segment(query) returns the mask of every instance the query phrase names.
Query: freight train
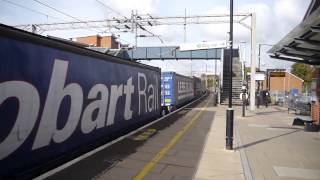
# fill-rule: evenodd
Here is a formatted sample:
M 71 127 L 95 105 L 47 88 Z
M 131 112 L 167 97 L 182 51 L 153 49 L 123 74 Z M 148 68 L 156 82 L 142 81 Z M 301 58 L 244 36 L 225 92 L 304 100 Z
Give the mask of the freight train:
M 196 77 L 189 77 L 178 74 L 174 72 L 165 72 L 161 73 L 161 101 L 162 111 L 161 109 L 162 115 L 167 114 L 186 104 L 188 102 L 202 95 L 203 91 L 201 83 L 201 79 L 200 79 Z
M 15 178 L 29 179 L 57 166 L 104 143 L 108 142 L 158 118 L 162 115 L 161 111 L 168 102 L 171 108 L 177 108 L 201 95 L 200 91 L 201 83 L 199 79 L 186 77 L 170 72 L 162 74 L 159 68 L 149 66 L 111 56 L 59 40 L 36 35 L 0 24 L 0 116 L 1 120 L 0 133 L 0 179 Z M 161 86 L 165 89 L 161 95 Z

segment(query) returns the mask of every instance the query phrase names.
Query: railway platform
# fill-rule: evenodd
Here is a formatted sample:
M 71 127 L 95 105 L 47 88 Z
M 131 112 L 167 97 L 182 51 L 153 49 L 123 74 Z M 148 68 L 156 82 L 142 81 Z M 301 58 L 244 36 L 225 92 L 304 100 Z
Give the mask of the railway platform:
M 72 163 L 39 178 L 56 179 L 97 179 L 101 180 L 108 179 L 168 179 L 172 180 L 187 179 L 202 180 L 237 179 L 277 179 L 281 180 L 292 179 L 320 179 L 320 158 L 318 154 L 320 147 L 320 132 L 305 132 L 302 127 L 292 126 L 292 122 L 296 114 L 288 114 L 287 109 L 281 107 L 273 106 L 267 108 L 261 107 L 254 112 L 246 111 L 246 117 L 241 117 L 241 107 L 235 107 L 234 151 L 225 150 L 225 106 L 212 107 L 212 96 L 209 96 L 171 115 L 116 142 L 109 146 L 103 148 L 97 152 L 86 155 L 82 158 L 78 159 L 76 163 Z
M 129 136 L 91 155 L 85 155 L 77 160 L 78 162 L 66 165 L 37 178 L 58 179 L 155 179 L 191 179 L 196 178 L 196 174 L 201 176 L 205 171 L 198 169 L 199 165 L 205 169 L 212 163 L 226 169 L 231 161 L 238 178 L 242 176 L 242 168 L 238 151 L 227 152 L 223 147 L 224 137 L 224 129 L 222 129 L 224 112 L 222 107 L 213 107 L 212 95 L 208 96 L 157 122 L 152 125 L 140 130 Z M 219 162 L 212 158 L 206 157 L 204 161 L 200 163 L 203 151 L 210 156 L 214 156 L 214 153 L 219 153 Z M 212 141 L 207 139 L 219 139 L 219 141 Z M 223 161 L 227 156 L 230 161 Z M 230 175 L 231 171 L 225 173 Z M 217 126 L 217 128 L 212 127 Z
M 287 108 L 276 106 L 271 106 L 267 108 L 261 107 L 253 112 L 247 112 L 246 117 L 241 117 L 241 111 L 239 106 L 235 117 L 242 145 L 234 150 L 244 150 L 250 167 L 252 179 L 283 180 L 298 180 L 315 179 L 320 180 L 320 158 L 319 154 L 320 146 L 320 132 L 308 132 L 304 130 L 304 126 L 292 126 L 293 120 L 297 115 L 293 112 L 288 113 Z

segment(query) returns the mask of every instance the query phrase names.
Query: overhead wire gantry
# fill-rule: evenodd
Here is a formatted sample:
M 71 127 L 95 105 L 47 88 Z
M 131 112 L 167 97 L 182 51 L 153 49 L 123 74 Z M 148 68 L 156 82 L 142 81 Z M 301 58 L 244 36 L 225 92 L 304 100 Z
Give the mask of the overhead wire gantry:
M 157 37 L 162 42 L 163 42 L 160 36 L 155 34 L 147 28 L 155 26 L 165 26 L 163 25 L 172 26 L 182 26 L 199 24 L 221 24 L 230 23 L 230 14 L 219 14 L 197 15 L 186 15 L 186 13 L 182 16 L 159 16 L 148 14 L 140 14 L 136 11 L 132 11 L 130 18 L 124 16 L 118 17 L 114 17 L 110 19 L 95 20 L 85 21 L 79 21 L 55 23 L 30 24 L 18 25 L 14 27 L 26 30 L 36 33 L 48 31 L 60 30 L 83 29 L 93 28 L 96 29 L 101 29 L 101 33 L 104 32 L 124 33 L 127 32 L 134 33 L 135 37 L 135 47 L 137 47 L 137 39 L 140 37 Z M 256 58 L 256 13 L 241 13 L 233 15 L 233 23 L 238 23 L 250 30 L 251 34 L 251 71 L 250 94 L 250 109 L 253 110 L 255 109 L 255 80 Z M 251 21 L 250 24 L 246 24 L 249 17 Z

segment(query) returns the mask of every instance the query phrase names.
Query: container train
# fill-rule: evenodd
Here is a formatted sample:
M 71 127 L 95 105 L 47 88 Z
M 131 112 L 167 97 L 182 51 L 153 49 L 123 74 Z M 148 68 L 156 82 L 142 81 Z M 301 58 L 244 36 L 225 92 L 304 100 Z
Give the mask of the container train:
M 161 73 L 160 69 L 134 62 L 124 60 L 65 42 L 33 34 L 0 24 L 0 116 L 1 120 L 0 133 L 0 179 L 12 178 L 27 179 L 34 177 L 98 146 L 114 139 L 156 119 L 161 115 L 161 110 L 171 111 L 185 104 L 194 98 L 200 96 L 202 91 L 200 79 L 185 77 L 172 72 Z
M 174 72 L 165 72 L 161 73 L 161 97 L 162 115 L 173 111 L 190 101 L 202 95 L 203 91 L 201 83 L 201 79 L 196 77 L 189 77 L 178 74 Z

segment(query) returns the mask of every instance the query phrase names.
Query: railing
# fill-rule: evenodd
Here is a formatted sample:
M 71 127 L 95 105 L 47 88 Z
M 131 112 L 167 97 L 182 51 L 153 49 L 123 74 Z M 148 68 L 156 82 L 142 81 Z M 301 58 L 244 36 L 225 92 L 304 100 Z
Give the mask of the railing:
M 284 97 L 284 105 L 288 107 L 288 112 L 289 110 L 293 110 L 297 113 L 301 114 L 310 115 L 311 107 L 311 97 L 309 96 L 297 96 L 289 95 Z

